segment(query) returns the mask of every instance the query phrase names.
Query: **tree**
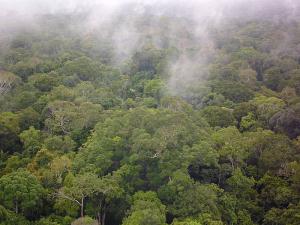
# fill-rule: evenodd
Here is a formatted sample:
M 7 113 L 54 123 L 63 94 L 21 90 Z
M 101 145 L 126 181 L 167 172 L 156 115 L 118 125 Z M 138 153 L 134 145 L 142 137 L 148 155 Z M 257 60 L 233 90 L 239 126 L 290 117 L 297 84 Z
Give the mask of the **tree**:
M 76 119 L 76 107 L 74 103 L 65 101 L 56 101 L 54 102 L 49 104 L 46 110 L 49 115 L 45 122 L 45 123 L 48 128 L 52 133 L 65 134 L 70 134 L 71 130 L 72 130 L 77 126 L 81 126 L 78 122 L 75 123 Z
M 70 76 L 76 74 L 80 79 L 84 81 L 90 80 L 94 80 L 98 77 L 96 76 L 101 76 L 101 71 L 103 70 L 102 65 L 85 56 L 82 56 L 71 61 L 67 61 L 64 65 L 62 69 L 62 73 L 63 72 Z
M 113 200 L 117 200 L 120 199 L 123 194 L 124 191 L 122 187 L 120 187 L 120 178 L 117 173 L 112 174 L 114 175 L 107 175 L 99 179 L 97 184 L 96 191 L 92 197 L 91 198 L 92 203 L 99 225 L 105 225 L 107 213 Z
M 210 184 L 204 185 L 194 181 L 186 174 L 180 171 L 176 171 L 170 179 L 167 185 L 161 187 L 159 191 L 159 195 L 162 200 L 166 205 L 170 213 L 174 216 L 180 218 L 200 216 L 203 213 L 208 213 L 214 216 L 214 218 L 219 219 L 219 212 L 217 200 L 221 190 L 215 184 Z
M 222 127 L 226 127 L 230 126 L 235 125 L 235 119 L 232 114 L 232 112 L 231 110 L 224 107 L 212 106 L 207 106 L 209 107 L 205 107 L 202 111 L 202 115 L 212 127 L 216 127 L 217 126 Z
M 59 81 L 58 77 L 53 74 L 49 73 L 51 74 L 35 74 L 29 77 L 28 83 L 32 84 L 34 87 L 43 92 L 47 92 L 51 91 L 53 87 L 58 86 L 59 82 Z
M 31 107 L 21 110 L 18 114 L 19 118 L 20 129 L 22 130 L 26 130 L 30 128 L 32 126 L 38 129 L 40 126 L 40 114 Z
M 280 111 L 273 115 L 270 119 L 270 128 L 275 131 L 280 132 L 287 134 L 290 138 L 296 138 L 300 133 L 300 128 L 299 130 L 300 122 L 300 105 L 296 104 L 293 108 L 288 108 Z
M 288 83 L 289 83 L 289 86 L 295 88 L 297 94 L 299 95 L 300 91 L 300 70 L 298 69 L 296 69 L 291 71 L 290 70 L 289 75 L 291 78 Z
M 281 84 L 283 77 L 283 75 L 282 75 L 279 67 L 274 66 L 265 71 L 264 78 L 264 82 L 268 88 L 269 88 L 276 91 L 280 91 L 282 89 Z
M 58 136 L 52 135 L 54 136 L 50 136 L 44 139 L 43 144 L 44 147 L 49 150 L 53 151 L 57 151 L 62 153 L 66 153 L 74 151 L 76 147 L 76 142 L 69 136 L 68 135 L 64 136 Z
M 237 128 L 233 127 L 228 127 L 220 130 L 219 130 L 213 134 L 213 139 L 215 140 L 216 146 L 219 150 L 220 157 L 224 159 L 230 163 L 232 171 L 236 168 L 242 165 L 244 162 L 243 160 L 247 158 L 248 154 L 247 149 L 247 143 Z
M 87 216 L 83 217 L 82 217 L 73 221 L 71 225 L 98 225 L 97 221 Z
M 238 122 L 239 123 L 241 122 L 242 118 L 246 116 L 250 113 L 251 113 L 255 116 L 256 116 L 257 106 L 251 101 L 249 102 L 243 102 L 239 104 L 234 108 L 233 115 Z
M 158 198 L 155 192 L 154 192 L 148 191 L 150 192 L 137 192 L 133 197 L 133 201 L 132 208 L 131 206 L 129 217 L 125 218 L 122 224 L 125 225 L 141 225 L 139 224 L 148 225 L 165 225 L 166 223 L 165 211 L 165 207 Z
M 35 176 L 24 170 L 21 170 L 5 175 L 0 178 L 0 198 L 3 202 L 5 206 L 12 210 L 14 210 L 17 215 L 20 212 L 24 212 L 25 210 L 29 210 L 36 206 L 43 195 L 44 191 L 43 187 L 39 183 Z
M 45 126 L 49 129 L 51 133 L 65 135 L 74 135 L 78 140 L 82 139 L 81 135 L 84 135 L 84 131 L 92 128 L 99 119 L 101 114 L 102 108 L 100 105 L 87 102 L 79 103 L 77 106 L 75 103 L 66 101 L 55 101 L 48 104 L 48 105 L 44 110 L 47 117 L 45 121 Z
M 253 113 L 250 112 L 247 116 L 242 117 L 240 124 L 240 130 L 243 131 L 252 131 L 259 127 L 259 124 L 255 117 Z
M 255 184 L 255 182 L 254 178 L 251 177 L 251 178 L 246 177 L 242 172 L 241 169 L 236 169 L 231 177 L 226 180 L 226 182 L 228 186 L 229 191 L 231 192 L 239 198 L 242 199 L 251 200 L 255 194 L 255 192 L 253 188 Z
M 153 75 L 157 72 L 157 68 L 159 63 L 162 58 L 162 51 L 153 47 L 154 46 L 144 46 L 141 50 L 135 53 L 132 57 L 131 73 L 135 73 L 141 71 L 147 71 L 149 74 L 148 80 L 149 79 L 153 78 Z
M 201 142 L 201 143 L 193 145 L 193 147 L 192 148 L 188 148 L 186 152 L 184 153 L 187 157 L 189 159 L 188 162 L 188 170 L 191 177 L 192 178 L 203 183 L 219 183 L 220 178 L 219 177 L 219 172 L 220 168 L 219 161 L 220 156 L 217 150 L 213 148 L 212 144 L 205 142 Z
M 26 81 L 30 75 L 35 74 L 33 73 L 38 72 L 37 67 L 37 66 L 41 61 L 40 59 L 35 57 L 30 57 L 32 58 L 27 58 L 23 59 L 12 66 L 12 71 L 17 75 L 23 79 L 21 80 L 25 80 Z
M 271 138 L 264 141 L 268 141 L 266 147 L 262 153 L 260 159 L 260 161 L 258 165 L 259 167 L 265 170 L 271 171 L 271 172 L 284 175 L 287 164 L 292 161 L 295 157 L 299 158 L 299 152 L 298 154 L 292 146 L 291 140 L 287 137 L 288 136 L 278 134 L 274 134 L 268 138 Z
M 3 112 L 5 113 L 0 113 L 0 149 L 1 149 L 5 152 L 11 152 L 11 153 L 20 151 L 21 149 L 21 144 L 18 135 L 20 131 L 19 122 L 19 117 L 17 114 L 10 112 Z
M 2 112 L 4 113 L 0 113 L 0 124 L 1 124 L 6 127 L 12 132 L 16 133 L 17 135 L 20 131 L 19 122 L 19 116 L 17 114 L 10 112 Z
M 280 94 L 280 96 L 284 101 L 288 103 L 292 103 L 295 98 L 297 98 L 296 89 L 288 86 L 284 88 L 283 89 Z
M 69 171 L 70 173 L 71 167 L 71 161 L 67 156 L 63 155 L 64 156 L 54 158 L 50 163 L 49 168 L 50 172 L 49 177 L 45 176 L 46 179 L 50 179 L 57 184 L 61 185 L 63 181 L 64 178 Z
M 203 97 L 201 101 L 201 105 L 206 106 L 219 106 L 226 105 L 227 103 L 231 104 L 230 102 L 225 100 L 225 97 L 221 94 L 219 94 L 211 92 L 212 93 L 209 93 Z
M 251 69 L 243 69 L 245 70 L 241 70 L 239 73 L 240 78 L 242 82 L 243 83 L 247 85 L 252 88 L 256 88 L 257 84 L 257 72 L 255 70 Z
M 154 79 L 156 80 L 150 80 L 145 83 L 144 89 L 144 93 L 146 97 L 152 97 L 154 98 L 159 102 L 163 94 L 164 93 L 162 93 L 164 89 L 164 85 L 163 81 L 159 79 Z
M 29 158 L 22 157 L 21 155 L 17 154 L 15 155 L 11 155 L 13 156 L 8 157 L 5 163 L 5 166 L 2 171 L 4 173 L 2 174 L 7 174 L 17 170 L 21 168 L 26 168 L 26 166 L 30 160 Z
M 263 222 L 264 225 L 287 225 L 285 224 L 295 225 L 299 224 L 300 220 L 299 219 L 299 204 L 295 205 L 291 204 L 287 209 L 273 208 L 266 212 Z
M 80 216 L 83 217 L 84 215 L 84 210 L 87 198 L 92 196 L 97 190 L 98 179 L 97 175 L 90 173 L 85 173 L 87 174 L 82 174 L 78 175 L 73 178 L 71 177 L 70 183 L 67 184 L 63 187 L 57 192 L 57 196 L 58 198 L 67 200 L 72 202 L 80 207 Z
M 244 47 L 237 51 L 234 56 L 235 58 L 244 60 L 248 62 L 248 63 L 252 68 L 252 69 L 256 71 L 258 80 L 262 80 L 262 76 L 264 60 L 264 54 L 263 54 L 252 47 Z
M 214 81 L 216 82 L 212 82 L 211 85 L 213 92 L 220 94 L 221 94 L 226 98 L 236 103 L 239 103 L 251 100 L 254 96 L 253 91 L 245 85 L 234 82 L 228 81 Z
M 3 95 L 10 91 L 18 81 L 18 77 L 16 76 L 12 73 L 0 70 L 0 95 Z
M 107 171 L 107 170 L 112 164 L 112 152 L 107 149 L 105 149 L 100 145 L 99 144 L 99 140 L 97 140 L 93 141 L 91 138 L 82 149 L 80 149 L 73 162 L 73 167 L 75 171 L 80 172 L 90 172 L 95 173 L 100 175 L 104 175 Z
M 37 92 L 36 92 L 32 90 L 30 91 L 23 91 L 18 93 L 15 97 L 15 101 L 14 106 L 16 110 L 22 110 L 34 105 L 33 104 L 37 101 Z
M 286 181 L 278 177 L 272 176 L 268 174 L 266 174 L 258 181 L 257 186 L 258 189 L 260 194 L 259 197 L 261 200 L 265 209 L 277 208 L 281 208 L 286 206 L 293 202 L 296 203 L 295 198 L 296 196 L 292 189 L 291 189 Z
M 203 224 L 199 222 L 199 221 L 191 219 L 186 219 L 182 221 L 180 221 L 176 220 L 172 222 L 172 225 L 201 225 Z
M 256 113 L 259 120 L 266 126 L 270 123 L 269 122 L 273 115 L 282 110 L 285 106 L 285 105 L 284 101 L 278 98 L 274 97 L 268 97 L 261 95 L 262 96 L 258 96 L 250 102 L 256 106 Z
M 22 142 L 24 147 L 25 153 L 26 154 L 30 156 L 32 156 L 41 148 L 42 144 L 42 136 L 41 131 L 37 130 L 33 127 L 31 127 L 27 130 L 23 131 L 20 135 L 20 139 Z

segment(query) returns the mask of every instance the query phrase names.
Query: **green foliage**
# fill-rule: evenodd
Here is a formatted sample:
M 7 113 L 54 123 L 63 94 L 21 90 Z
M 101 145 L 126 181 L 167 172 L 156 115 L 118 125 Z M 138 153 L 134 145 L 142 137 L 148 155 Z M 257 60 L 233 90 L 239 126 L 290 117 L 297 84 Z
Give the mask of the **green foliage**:
M 15 213 L 25 212 L 28 210 L 30 210 L 38 204 L 44 192 L 43 188 L 36 178 L 28 172 L 24 170 L 19 171 L 15 172 L 5 175 L 0 178 L 0 193 L 1 193 L 0 197 L 6 207 L 10 209 L 15 211 Z
M 62 69 L 62 72 L 65 73 L 70 76 L 72 75 L 76 75 L 77 76 L 82 80 L 86 81 L 87 80 L 94 80 L 97 76 L 101 75 L 99 73 L 101 70 L 101 65 L 100 65 L 89 58 L 87 57 L 82 56 L 71 61 L 67 61 L 64 65 Z
M 50 136 L 45 139 L 44 140 L 44 147 L 49 150 L 63 152 L 61 153 L 66 153 L 75 150 L 76 145 L 75 141 L 72 140 L 70 136 Z
M 80 218 L 74 221 L 73 221 L 71 225 L 98 225 L 98 222 L 97 221 L 92 219 L 93 218 L 87 217 L 82 217 L 84 218 Z
M 273 115 L 283 109 L 285 105 L 284 101 L 278 98 L 274 97 L 259 96 L 255 98 L 252 101 L 253 104 L 256 105 L 256 112 L 258 116 L 258 117 L 264 124 L 268 124 L 269 121 Z
M 165 214 L 165 207 L 157 197 L 156 193 L 152 192 L 137 192 L 133 197 L 133 204 L 130 211 L 130 215 L 126 218 L 124 220 L 122 224 L 125 225 L 138 225 L 142 224 L 149 225 L 165 225 L 165 219 L 166 221 Z
M 35 74 L 31 76 L 30 77 L 28 83 L 31 84 L 40 91 L 44 92 L 48 92 L 52 90 L 53 87 L 58 86 L 59 82 L 59 78 L 53 74 Z
M 40 114 L 31 107 L 24 109 L 23 110 L 19 112 L 19 122 L 20 128 L 21 130 L 25 130 L 31 127 L 32 126 L 36 128 L 39 128 L 40 124 L 39 123 L 40 118 Z
M 60 101 L 55 101 L 50 103 L 45 109 L 45 114 L 47 115 L 47 119 L 45 121 L 45 125 L 51 133 L 63 135 L 83 135 L 84 129 L 88 129 L 92 128 L 99 119 L 101 114 L 100 113 L 102 110 L 102 106 L 88 102 L 79 103 L 77 106 L 74 102 Z M 79 132 L 79 134 L 76 133 Z
M 163 81 L 159 79 L 154 79 L 146 82 L 144 88 L 144 92 L 145 96 L 150 97 L 152 97 L 158 101 L 160 100 L 163 94 L 164 86 Z
M 203 213 L 212 213 L 216 219 L 219 215 L 217 203 L 218 194 L 222 192 L 216 185 L 211 184 L 207 185 L 203 185 L 194 181 L 186 174 L 180 171 L 174 173 L 167 185 L 162 188 L 159 193 L 160 197 L 165 201 L 170 212 L 173 215 L 180 218 L 184 218 L 190 216 L 197 216 Z
M 9 157 L 8 157 L 6 161 L 5 166 L 3 169 L 3 173 L 6 174 L 6 173 L 10 173 L 19 169 L 20 168 L 25 168 L 29 160 L 28 158 L 24 158 L 19 155 L 13 155 Z
M 28 128 L 30 129 L 24 131 L 20 134 L 20 138 L 23 144 L 24 149 L 24 153 L 30 156 L 31 156 L 35 155 L 37 151 L 41 148 L 42 140 L 42 136 L 41 131 L 37 130 L 33 127 Z
M 254 115 L 251 111 L 247 116 L 242 117 L 240 124 L 240 130 L 243 131 L 255 131 L 258 126 L 259 128 L 259 124 Z
M 229 191 L 231 192 L 239 198 L 244 199 L 252 199 L 255 194 L 255 191 L 251 188 L 255 185 L 255 181 L 253 178 L 249 178 L 243 175 L 242 171 L 239 169 L 238 169 L 234 171 L 232 176 L 231 177 L 227 179 L 227 183 Z
M 223 107 L 213 106 L 208 106 L 203 109 L 202 112 L 203 117 L 207 120 L 210 125 L 210 126 L 215 127 L 217 126 L 222 127 L 227 127 L 233 125 L 235 125 L 235 120 L 232 114 L 231 110 Z
M 156 13 L 155 8 L 136 8 L 134 4 L 115 13 L 115 19 L 106 21 L 104 26 L 96 24 L 83 25 L 88 15 L 84 10 L 74 14 L 53 14 L 34 17 L 35 26 L 21 26 L 7 35 L 4 29 L 0 45 L 0 225 L 58 225 L 83 224 L 120 225 L 252 225 L 256 224 L 273 225 L 299 225 L 300 211 L 300 86 L 299 45 L 300 23 L 291 16 L 286 17 L 284 6 L 274 21 L 267 12 L 264 18 L 248 17 L 245 9 L 245 19 L 239 17 L 221 21 L 221 25 L 198 27 L 199 23 L 171 13 Z
M 0 120 L 0 124 L 7 128 L 12 132 L 17 134 L 18 133 L 20 132 L 19 121 L 19 116 L 17 114 L 10 112 L 3 112 L 5 113 L 1 113 Z
M 211 84 L 213 91 L 217 93 L 221 94 L 226 98 L 234 102 L 241 103 L 239 102 L 244 102 L 252 99 L 254 96 L 253 92 L 246 86 L 238 83 L 230 82 L 216 82 Z
M 187 219 L 183 221 L 175 221 L 171 224 L 174 225 L 202 225 L 201 223 L 196 220 L 188 219 Z
M 247 143 L 240 133 L 236 127 L 227 127 L 229 128 L 224 128 L 218 131 L 213 134 L 213 138 L 216 142 L 216 146 L 219 150 L 220 157 L 227 161 L 231 166 L 233 171 L 235 167 L 237 167 L 241 166 L 248 155 L 247 148 L 248 147 Z

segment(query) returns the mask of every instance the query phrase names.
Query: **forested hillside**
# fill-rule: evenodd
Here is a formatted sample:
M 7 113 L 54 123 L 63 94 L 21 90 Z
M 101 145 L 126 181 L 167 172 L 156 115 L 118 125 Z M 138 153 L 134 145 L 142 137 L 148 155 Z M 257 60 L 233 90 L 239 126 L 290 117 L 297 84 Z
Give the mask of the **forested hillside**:
M 0 40 L 0 225 L 237 225 L 300 225 L 300 20 L 297 16 L 279 6 L 252 14 L 244 8 L 235 9 L 239 14 L 228 11 L 226 17 L 218 21 L 200 17 L 188 18 L 189 13 L 178 8 L 161 12 L 155 7 L 128 4 L 100 23 L 91 22 L 89 12 L 82 10 L 75 13 L 42 13 L 23 24 L 21 19 L 13 25 L 2 21 Z

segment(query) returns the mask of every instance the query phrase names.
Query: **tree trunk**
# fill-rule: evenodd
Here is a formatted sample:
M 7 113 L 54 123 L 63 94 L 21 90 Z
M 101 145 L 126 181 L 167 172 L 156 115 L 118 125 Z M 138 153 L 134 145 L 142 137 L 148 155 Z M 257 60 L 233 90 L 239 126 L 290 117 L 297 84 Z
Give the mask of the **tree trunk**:
M 222 171 L 219 171 L 218 176 L 218 185 L 220 185 L 221 181 L 221 175 L 222 177 L 221 172 Z
M 105 225 L 106 214 L 106 210 L 107 206 L 106 205 L 105 200 L 101 200 L 103 201 L 100 201 L 98 207 L 99 207 L 99 211 L 97 212 L 98 222 L 99 225 Z
M 229 160 L 231 164 L 232 169 L 234 172 L 235 166 L 234 165 L 234 161 L 233 156 L 232 158 L 230 155 Z
M 99 212 L 97 212 L 97 219 L 98 225 L 101 225 L 101 213 Z
M 84 217 L 84 199 L 82 196 L 81 203 L 81 217 Z
M 105 222 L 106 214 L 105 210 L 104 210 L 101 221 L 101 225 L 105 225 Z
M 18 201 L 16 201 L 15 204 L 15 212 L 17 215 L 19 210 L 18 209 Z

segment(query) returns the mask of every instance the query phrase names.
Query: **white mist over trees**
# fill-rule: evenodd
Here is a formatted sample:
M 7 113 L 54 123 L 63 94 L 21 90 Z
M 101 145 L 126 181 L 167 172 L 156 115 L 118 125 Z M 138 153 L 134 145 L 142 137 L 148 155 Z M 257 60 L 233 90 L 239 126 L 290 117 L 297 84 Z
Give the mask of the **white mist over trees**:
M 282 18 L 286 21 L 298 20 L 300 3 L 295 0 L 223 0 L 219 1 L 201 0 L 178 1 L 164 0 L 160 1 L 152 0 L 127 0 L 97 1 L 93 0 L 81 1 L 77 0 L 57 1 L 22 0 L 18 1 L 1 0 L 2 9 L 0 13 L 0 28 L 3 37 L 29 28 L 36 30 L 46 28 L 40 18 L 44 15 L 57 15 L 61 14 L 76 15 L 81 15 L 80 19 L 72 24 L 72 30 L 75 35 L 86 36 L 90 34 L 99 36 L 110 42 L 115 54 L 115 61 L 119 63 L 129 58 L 144 45 L 149 43 L 160 49 L 163 44 L 162 36 L 173 41 L 174 46 L 180 50 L 178 60 L 168 62 L 170 68 L 165 72 L 171 74 L 168 84 L 170 91 L 176 95 L 185 95 L 187 85 L 205 79 L 206 67 L 207 63 L 215 54 L 216 48 L 212 33 L 220 30 L 233 19 L 242 21 L 253 20 L 264 20 L 279 23 Z M 180 36 L 180 41 L 176 40 L 176 36 L 180 33 L 193 36 L 191 40 L 185 42 Z M 144 17 L 152 16 L 147 25 L 139 26 L 139 20 Z M 182 24 L 168 23 L 171 18 L 181 18 L 185 20 Z M 192 56 L 188 53 L 190 47 L 198 50 Z M 161 33 L 151 31 L 154 27 L 159 28 Z M 280 47 L 284 48 L 284 42 L 289 40 L 287 36 Z

